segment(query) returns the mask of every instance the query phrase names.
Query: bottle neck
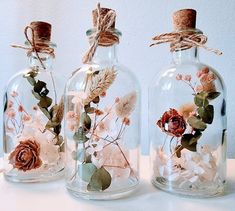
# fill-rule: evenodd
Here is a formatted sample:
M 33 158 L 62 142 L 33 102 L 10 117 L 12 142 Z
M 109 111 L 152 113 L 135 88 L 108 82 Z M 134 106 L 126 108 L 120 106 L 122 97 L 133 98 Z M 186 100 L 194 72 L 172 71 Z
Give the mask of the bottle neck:
M 114 64 L 118 62 L 117 53 L 117 44 L 113 44 L 115 45 L 107 46 L 109 47 L 98 46 L 94 55 L 92 59 L 92 63 L 99 64 L 105 64 L 109 65 L 110 64 Z
M 198 62 L 199 60 L 198 52 L 198 48 L 197 47 L 193 47 L 191 48 L 186 50 L 182 50 L 174 51 L 172 54 L 173 59 L 173 63 L 178 64 L 188 62 Z
M 29 66 L 32 68 L 37 68 L 42 71 L 48 71 L 52 70 L 53 64 L 53 60 L 54 60 L 53 56 L 47 53 L 38 53 L 39 56 L 45 67 L 45 70 L 43 67 L 41 63 L 36 54 L 36 53 L 33 52 L 29 57 Z

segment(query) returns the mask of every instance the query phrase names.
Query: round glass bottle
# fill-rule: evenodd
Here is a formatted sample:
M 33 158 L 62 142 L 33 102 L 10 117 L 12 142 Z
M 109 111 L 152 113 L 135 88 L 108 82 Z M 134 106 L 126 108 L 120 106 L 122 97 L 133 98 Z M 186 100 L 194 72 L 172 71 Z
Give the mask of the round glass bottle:
M 139 167 L 138 169 L 139 155 L 140 125 L 140 96 L 139 85 L 134 75 L 126 68 L 118 63 L 116 51 L 117 42 L 105 45 L 106 35 L 103 31 L 98 46 L 91 61 L 81 67 L 67 82 L 65 94 L 65 126 L 66 148 L 66 178 L 67 188 L 73 195 L 89 199 L 96 199 L 105 200 L 123 197 L 133 191 L 137 186 L 139 182 Z M 106 15 L 115 11 L 105 8 L 100 8 L 100 17 L 104 20 Z M 122 34 L 115 29 L 113 24 L 108 33 L 117 38 Z M 96 33 L 96 29 L 91 29 L 86 32 L 89 37 L 94 33 Z M 93 10 L 93 17 L 96 21 L 97 10 Z
M 222 194 L 224 191 L 226 177 L 226 98 L 225 87 L 222 79 L 216 70 L 207 65 L 200 63 L 198 56 L 198 47 L 189 47 L 184 50 L 179 47 L 173 51 L 173 61 L 171 66 L 160 73 L 151 84 L 149 91 L 149 127 L 151 146 L 151 157 L 152 183 L 159 188 L 170 192 L 189 196 L 206 197 Z M 186 25 L 191 21 L 187 19 L 192 18 L 189 14 L 196 16 L 196 11 L 192 10 L 180 10 L 174 14 L 174 21 L 181 25 L 179 33 L 203 34 L 202 32 Z M 176 17 L 181 19 L 175 20 Z
M 63 117 L 64 104 L 62 98 L 63 94 L 62 81 L 57 75 L 52 72 L 52 61 L 54 57 L 53 52 L 54 44 L 50 42 L 51 28 L 50 24 L 43 22 L 32 22 L 25 30 L 27 39 L 26 43 L 27 47 L 19 47 L 28 49 L 29 60 L 30 64 L 28 68 L 20 72 L 11 78 L 7 86 L 5 96 L 4 119 L 4 132 L 3 136 L 4 142 L 4 175 L 7 180 L 15 182 L 42 182 L 56 179 L 63 176 L 64 164 L 64 143 L 61 131 L 61 124 Z M 28 37 L 28 33 L 30 29 L 32 32 L 32 41 Z

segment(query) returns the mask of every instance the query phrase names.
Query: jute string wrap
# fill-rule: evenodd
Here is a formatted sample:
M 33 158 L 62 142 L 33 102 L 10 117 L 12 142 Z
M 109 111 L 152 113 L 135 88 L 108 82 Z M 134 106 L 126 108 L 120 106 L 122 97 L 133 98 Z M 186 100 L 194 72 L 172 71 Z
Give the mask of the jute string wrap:
M 115 21 L 116 15 L 115 11 L 111 10 L 109 10 L 103 17 L 101 14 L 101 8 L 99 3 L 97 6 L 97 21 L 95 25 L 95 29 L 93 33 L 89 36 L 89 41 L 91 44 L 90 48 L 88 50 L 84 56 L 82 60 L 84 64 L 90 62 L 92 59 L 95 53 L 98 46 L 103 46 L 107 47 L 119 42 L 119 38 L 117 34 L 115 34 L 115 33 L 112 26 L 114 25 Z
M 15 48 L 20 48 L 26 50 L 27 50 L 27 55 L 29 56 L 33 54 L 31 53 L 35 53 L 35 54 L 38 59 L 40 63 L 43 68 L 43 69 L 47 69 L 46 68 L 42 60 L 39 55 L 39 53 L 46 53 L 52 56 L 52 57 L 56 56 L 54 54 L 54 49 L 48 45 L 48 42 L 49 40 L 37 38 L 35 38 L 35 30 L 30 26 L 26 26 L 24 31 L 25 37 L 28 42 L 30 46 L 31 47 L 27 47 L 20 45 L 10 45 Z M 30 29 L 32 38 L 30 40 L 28 33 Z
M 170 43 L 170 49 L 171 51 L 184 50 L 194 47 L 200 47 L 205 49 L 216 54 L 216 55 L 220 55 L 223 53 L 222 52 L 216 49 L 210 48 L 204 45 L 207 41 L 207 36 L 203 35 L 204 34 L 193 32 L 194 31 L 189 31 L 185 30 L 187 31 L 183 31 L 168 33 L 161 34 L 151 39 L 155 41 L 150 46 L 150 47 L 156 45 L 164 43 Z

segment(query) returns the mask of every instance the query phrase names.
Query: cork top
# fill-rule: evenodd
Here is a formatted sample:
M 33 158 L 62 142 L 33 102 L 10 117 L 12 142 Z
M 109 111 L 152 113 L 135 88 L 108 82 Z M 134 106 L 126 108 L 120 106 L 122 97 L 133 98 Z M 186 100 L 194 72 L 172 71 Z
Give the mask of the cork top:
M 196 10 L 190 9 L 184 9 L 176 11 L 173 15 L 173 20 L 174 30 L 194 29 L 196 26 Z
M 39 40 L 50 41 L 51 39 L 51 24 L 50 24 L 46 22 L 36 21 L 37 22 L 32 22 L 31 21 L 30 26 L 34 31 L 34 35 L 35 41 Z
M 97 25 L 98 11 L 97 9 L 96 9 L 92 11 L 93 21 L 93 26 L 96 27 Z M 100 14 L 101 18 L 105 18 L 103 17 L 110 11 L 114 11 L 115 13 L 115 11 L 109 8 L 100 8 Z M 114 22 L 111 27 L 111 28 L 115 28 L 115 20 Z

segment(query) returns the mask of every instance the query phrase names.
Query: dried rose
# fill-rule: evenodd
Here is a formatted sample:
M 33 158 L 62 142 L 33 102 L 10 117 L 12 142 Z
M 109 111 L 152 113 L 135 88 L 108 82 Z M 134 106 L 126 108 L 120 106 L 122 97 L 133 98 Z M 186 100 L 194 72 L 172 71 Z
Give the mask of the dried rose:
M 10 153 L 9 159 L 9 163 L 13 165 L 13 167 L 19 170 L 26 171 L 38 168 L 42 165 L 42 162 L 39 156 L 40 152 L 40 145 L 33 139 L 28 139 L 23 141 L 22 142 L 21 140 L 19 144 L 11 154 Z
M 157 124 L 163 132 L 165 132 L 169 135 L 173 136 L 178 137 L 182 136 L 186 128 L 186 124 L 184 118 L 180 115 L 178 114 L 177 110 L 173 109 L 168 110 L 170 111 L 165 112 L 161 118 L 157 122 Z

